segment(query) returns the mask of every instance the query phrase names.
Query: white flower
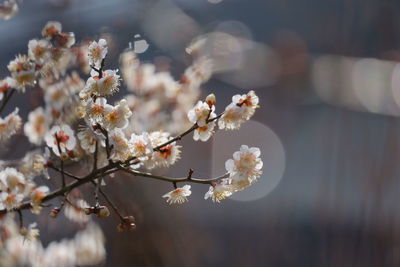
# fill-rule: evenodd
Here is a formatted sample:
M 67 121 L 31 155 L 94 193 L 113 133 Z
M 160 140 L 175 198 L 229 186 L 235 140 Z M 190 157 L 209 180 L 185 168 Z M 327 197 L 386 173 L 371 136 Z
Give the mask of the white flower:
M 234 187 L 231 185 L 229 179 L 223 179 L 218 183 L 211 186 L 210 187 L 208 193 L 207 191 L 204 198 L 206 199 L 211 198 L 213 202 L 218 202 L 218 203 L 222 200 L 232 195 L 235 191 Z
M 24 132 L 30 142 L 34 144 L 39 145 L 43 142 L 44 137 L 49 128 L 50 120 L 50 119 L 47 115 L 42 107 L 38 107 L 33 111 L 29 113 L 28 117 L 28 121 L 24 126 Z
M 85 223 L 89 221 L 90 220 L 90 216 L 89 216 L 85 213 L 84 209 L 89 207 L 89 205 L 85 200 L 81 199 L 76 199 L 78 200 L 70 201 L 72 203 L 66 203 L 66 204 L 64 208 L 64 213 L 67 218 L 72 221 L 78 223 Z
M 105 241 L 103 234 L 100 228 L 94 224 L 89 224 L 84 231 L 78 233 L 73 241 L 75 250 L 76 265 L 81 266 L 87 266 L 89 265 L 94 266 L 94 265 L 98 266 L 105 259 L 106 253 L 104 245 Z
M 60 34 L 62 29 L 62 26 L 60 22 L 54 21 L 48 21 L 42 30 L 42 36 L 49 39 L 53 38 L 56 35 Z
M 37 227 L 37 223 L 31 223 L 28 228 L 23 227 L 20 231 L 20 233 L 24 238 L 26 240 L 31 242 L 37 240 L 37 238 L 39 235 L 39 230 L 35 227 Z
M 45 101 L 48 106 L 58 110 L 62 109 L 65 105 L 67 103 L 72 100 L 71 99 L 71 93 L 69 90 L 68 86 L 62 81 L 60 81 L 60 82 L 52 84 L 45 89 L 45 93 L 44 97 Z
M 124 99 L 123 99 L 114 107 L 110 105 L 105 106 L 105 114 L 103 122 L 103 126 L 108 130 L 111 130 L 115 128 L 121 128 L 121 129 L 125 128 L 128 124 L 128 119 L 132 114 L 131 110 L 130 110 L 126 100 Z
M 107 105 L 107 101 L 106 99 L 102 97 L 98 97 L 94 102 L 92 98 L 89 98 L 86 104 L 86 116 L 90 121 L 93 124 L 100 122 L 103 118 L 105 114 L 105 110 L 107 106 L 107 109 L 114 108 L 110 105 Z
M 0 203 L 8 210 L 12 210 L 12 209 L 17 207 L 22 201 L 24 197 L 23 194 L 13 191 L 6 192 L 2 191 L 4 192 L 0 192 Z
M 0 81 L 0 100 L 2 100 L 4 96 L 4 95 L 10 88 L 14 88 L 15 86 L 15 82 L 11 77 L 7 77 Z
M 239 129 L 244 120 L 243 119 L 244 113 L 245 115 L 245 110 L 234 103 L 230 103 L 226 108 L 223 114 L 219 120 L 218 121 L 218 125 L 220 129 L 226 129 L 228 130 Z
M 241 125 L 244 121 L 249 119 L 254 114 L 255 110 L 258 106 L 259 98 L 255 95 L 254 91 L 250 91 L 247 95 L 236 95 L 232 97 L 232 103 L 227 106 L 222 116 L 218 121 L 218 125 L 220 129 L 225 129 L 230 130 L 239 129 Z
M 19 110 L 17 107 L 13 112 L 3 119 L 0 116 L 0 141 L 4 141 L 8 139 L 17 132 L 20 128 L 22 124 L 22 120 L 20 116 L 18 114 Z
M 176 188 L 175 190 L 171 191 L 161 197 L 166 198 L 167 198 L 167 203 L 172 204 L 176 204 L 174 203 L 181 204 L 188 201 L 187 198 L 187 197 L 191 195 L 191 189 L 190 191 L 191 186 L 189 185 L 185 185 L 182 187 Z
M 261 159 L 259 158 L 261 153 L 259 148 L 253 147 L 250 148 L 245 145 L 240 146 L 240 151 L 238 151 L 233 154 L 233 159 L 226 160 L 225 166 L 228 173 L 229 173 L 232 180 L 232 183 L 240 189 L 242 189 L 247 186 L 251 184 L 261 176 L 263 163 Z
M 10 191 L 24 192 L 26 185 L 26 180 L 23 174 L 19 172 L 14 168 L 7 167 L 7 168 L 1 171 L 0 174 L 0 190 L 3 191 L 7 191 L 12 190 Z
M 11 73 L 11 77 L 14 79 L 15 83 L 15 88 L 24 91 L 26 86 L 34 86 L 36 82 L 36 77 L 35 64 L 29 60 L 29 58 L 25 55 L 17 55 L 15 59 L 11 61 L 10 62 L 7 67 L 8 69 Z
M 94 41 L 89 45 L 88 50 L 89 63 L 92 67 L 92 65 L 97 68 L 100 68 L 102 60 L 106 57 L 108 51 L 106 39 L 99 39 L 99 41 L 98 42 Z
M 39 40 L 33 39 L 29 41 L 28 46 L 28 55 L 30 59 L 34 60 L 38 63 L 43 63 L 47 60 L 48 60 L 51 55 L 50 52 L 50 43 L 46 40 Z
M 41 203 L 43 198 L 49 193 L 49 188 L 46 186 L 41 186 L 32 190 L 31 196 L 31 200 L 34 205 L 37 205 Z
M 80 141 L 80 146 L 88 153 L 94 153 L 96 148 L 96 141 L 100 141 L 99 145 L 103 145 L 104 141 L 100 139 L 100 135 L 96 134 L 91 127 L 84 127 L 78 132 L 77 136 Z
M 53 126 L 47 134 L 46 133 L 45 139 L 47 146 L 50 147 L 57 156 L 60 156 L 60 149 L 63 154 L 69 151 L 73 150 L 76 144 L 76 140 L 74 134 L 74 132 L 69 125 L 63 124 L 59 125 L 57 125 Z
M 86 83 L 84 90 L 80 95 L 84 96 L 86 94 L 91 95 L 89 94 L 93 94 L 97 96 L 106 96 L 111 95 L 118 91 L 120 83 L 120 77 L 117 73 L 117 70 L 107 70 L 102 73 L 102 78 L 99 78 L 97 72 L 92 71 L 92 77 L 89 77 L 89 78 Z
M 109 134 L 110 145 L 112 145 L 111 155 L 110 156 L 113 161 L 124 161 L 131 157 L 132 155 L 132 147 L 127 139 L 121 129 L 116 129 Z
M 148 133 L 146 132 L 145 132 L 140 135 L 132 134 L 130 140 L 130 144 L 132 145 L 132 149 L 135 156 L 140 157 L 146 157 L 152 154 L 153 150 L 151 141 Z
M 13 17 L 18 11 L 19 10 L 17 2 L 14 0 L 5 0 L 0 6 L 0 18 L 7 20 Z
M 155 167 L 168 167 L 176 162 L 180 157 L 180 152 L 181 154 L 180 147 L 182 147 L 177 145 L 174 142 L 162 147 L 158 150 L 153 152 L 152 156 L 145 162 L 146 168 L 151 169 Z M 153 148 L 163 144 L 171 139 L 169 133 L 156 131 L 151 133 L 150 136 Z
M 211 112 L 215 111 L 215 106 L 212 106 L 211 109 L 207 103 L 202 101 L 198 101 L 194 108 L 189 111 L 188 114 L 189 121 L 193 123 L 197 123 L 199 126 L 203 126 L 207 124 L 207 119 L 209 119 Z
M 258 97 L 253 90 L 252 90 L 247 93 L 248 94 L 240 95 L 236 95 L 232 97 L 232 102 L 236 104 L 238 106 L 245 109 L 244 110 L 243 119 L 248 120 L 254 113 L 256 108 L 258 108 L 259 99 Z
M 199 127 L 194 131 L 193 139 L 196 141 L 200 140 L 204 142 L 206 141 L 213 135 L 215 126 L 215 122 L 211 122 L 206 125 Z

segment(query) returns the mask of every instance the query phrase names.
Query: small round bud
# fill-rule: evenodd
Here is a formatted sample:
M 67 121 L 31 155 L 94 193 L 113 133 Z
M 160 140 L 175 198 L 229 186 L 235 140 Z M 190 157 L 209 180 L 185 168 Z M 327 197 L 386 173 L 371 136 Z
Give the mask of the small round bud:
M 28 229 L 25 227 L 20 228 L 20 231 L 19 231 L 22 236 L 26 236 L 28 233 Z
M 214 94 L 209 94 L 206 98 L 205 100 L 207 104 L 208 104 L 210 108 L 214 105 L 216 104 L 216 98 Z
M 60 208 L 55 208 L 51 210 L 49 215 L 50 215 L 51 218 L 55 218 L 57 217 L 59 212 L 60 212 Z
M 120 232 L 124 231 L 128 231 L 135 230 L 136 228 L 136 224 L 134 223 L 135 219 L 133 216 L 124 216 L 120 224 L 117 226 L 117 230 Z
M 110 213 L 109 209 L 105 206 L 101 206 L 97 209 L 99 209 L 97 215 L 98 218 L 105 218 L 109 216 L 110 214 Z

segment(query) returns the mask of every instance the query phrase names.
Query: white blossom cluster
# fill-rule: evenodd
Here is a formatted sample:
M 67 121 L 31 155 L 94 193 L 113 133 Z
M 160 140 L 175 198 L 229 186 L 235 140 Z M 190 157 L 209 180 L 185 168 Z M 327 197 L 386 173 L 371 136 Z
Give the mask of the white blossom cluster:
M 10 138 L 21 138 L 16 134 L 21 128 L 27 140 L 37 149 L 28 152 L 21 160 L 0 162 L 0 217 L 0 225 L 11 234 L 0 235 L 0 258 L 11 265 L 56 266 L 62 261 L 68 266 L 98 264 L 105 256 L 101 231 L 92 222 L 92 215 L 102 218 L 109 216 L 111 209 L 120 219 L 117 229 L 121 231 L 135 229 L 134 216 L 123 216 L 102 189 L 106 184 L 105 179 L 116 172 L 156 179 L 172 184 L 175 189 L 162 196 L 170 204 L 180 204 L 186 202 L 191 194 L 191 186 L 186 184 L 179 188 L 176 183 L 196 183 L 210 185 L 204 196 L 218 202 L 247 187 L 261 177 L 263 164 L 258 148 L 242 145 L 225 164 L 226 173 L 220 177 L 209 179 L 194 178 L 192 169 L 187 177 L 171 178 L 150 173 L 154 168 L 166 168 L 178 162 L 181 157 L 182 146 L 177 143 L 185 136 L 192 133 L 195 141 L 207 142 L 217 130 L 230 130 L 239 129 L 241 125 L 252 117 L 258 107 L 259 99 L 254 91 L 232 97 L 232 102 L 218 114 L 216 95 L 210 94 L 204 100 L 199 100 L 200 86 L 209 80 L 212 74 L 212 59 L 197 57 L 177 82 L 169 72 L 158 72 L 153 64 L 140 62 L 132 51 L 124 52 L 121 57 L 121 76 L 118 69 L 106 69 L 105 61 L 109 50 L 106 39 L 75 45 L 74 33 L 63 32 L 60 23 L 52 21 L 46 24 L 42 31 L 42 39 L 29 40 L 27 54 L 18 56 L 8 64 L 9 76 L 0 81 L 0 117 L 4 107 L 10 100 L 14 92 L 24 92 L 32 87 L 43 96 L 43 105 L 37 105 L 28 115 L 25 124 L 18 114 L 18 108 L 0 120 L 0 145 L 11 144 Z M 45 208 L 44 202 L 59 200 L 49 213 L 55 219 L 62 210 L 68 220 L 87 227 L 75 239 L 51 244 L 45 249 L 36 239 L 38 232 L 35 226 L 24 227 L 22 216 L 26 209 L 38 215 Z M 85 200 L 78 186 L 88 183 L 93 185 L 96 201 L 94 205 Z M 109 97 L 120 93 L 122 84 L 126 84 L 129 94 L 113 103 Z M 51 179 L 52 185 L 60 183 L 62 187 L 49 189 L 46 185 L 38 185 L 41 177 Z M 85 176 L 78 176 L 68 171 L 74 170 L 72 166 L 86 171 Z M 102 194 L 108 203 L 100 204 L 98 194 Z M 21 242 L 27 239 L 31 241 L 25 248 Z M 13 222 L 19 218 L 20 228 Z M 80 75 L 89 75 L 85 82 Z M 70 194 L 75 189 L 78 194 Z M 21 256 L 15 257 L 18 250 Z

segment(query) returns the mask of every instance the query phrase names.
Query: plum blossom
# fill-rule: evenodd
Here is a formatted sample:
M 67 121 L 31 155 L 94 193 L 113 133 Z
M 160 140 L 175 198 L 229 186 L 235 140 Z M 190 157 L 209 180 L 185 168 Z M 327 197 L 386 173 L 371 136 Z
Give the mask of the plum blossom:
M 189 185 L 185 185 L 182 187 L 176 188 L 175 190 L 171 191 L 161 197 L 166 198 L 167 198 L 167 203 L 172 204 L 181 204 L 188 201 L 187 198 L 187 197 L 191 195 L 191 189 L 190 191 L 191 186 Z
M 123 99 L 114 107 L 110 105 L 106 105 L 105 108 L 105 114 L 104 119 L 102 123 L 105 128 L 109 130 L 111 130 L 117 128 L 121 128 L 121 129 L 125 128 L 128 124 L 128 119 L 132 114 L 132 113 L 129 108 L 125 99 Z
M 222 200 L 230 196 L 235 192 L 235 188 L 230 184 L 230 180 L 228 179 L 222 179 L 219 183 L 213 184 L 206 193 L 204 199 L 208 199 L 209 198 L 214 202 L 218 202 L 218 203 Z
M 20 116 L 18 115 L 19 109 L 15 107 L 15 110 L 7 116 L 4 119 L 0 117 L 0 142 L 2 141 L 6 141 L 20 129 L 22 124 L 22 120 Z
M 151 169 L 157 167 L 168 167 L 173 164 L 180 159 L 180 153 L 181 155 L 180 146 L 173 142 L 168 144 L 153 152 L 151 156 L 145 163 L 146 168 Z M 165 132 L 156 131 L 151 133 L 150 137 L 153 147 L 156 147 L 165 143 L 169 141 L 171 138 L 169 133 Z
M 208 107 L 210 106 L 207 103 L 202 101 L 198 101 L 194 108 L 189 111 L 188 114 L 189 121 L 193 123 L 197 123 L 199 126 L 203 126 L 207 124 L 207 120 L 210 118 L 210 114 L 215 111 L 215 106 Z
M 260 177 L 262 173 L 261 168 L 262 170 L 263 163 L 261 159 L 259 158 L 261 153 L 259 148 L 253 147 L 250 148 L 245 145 L 240 146 L 240 151 L 235 152 L 232 159 L 227 160 L 225 164 L 226 169 L 232 179 L 234 184 L 238 186 L 241 189 L 251 184 L 255 181 Z
M 86 104 L 86 110 L 85 114 L 89 121 L 93 124 L 101 122 L 105 114 L 106 106 L 108 111 L 109 110 L 113 108 L 112 106 L 107 104 L 107 100 L 106 99 L 102 97 L 98 97 L 95 101 L 91 98 L 89 98 Z
M 43 39 L 41 40 L 33 39 L 29 41 L 28 46 L 28 54 L 29 58 L 37 62 L 38 63 L 43 63 L 50 58 L 51 55 L 50 50 L 50 44 L 47 40 Z
M 31 195 L 31 202 L 35 205 L 39 205 L 42 201 L 42 200 L 49 192 L 49 188 L 46 186 L 40 186 L 32 190 Z
M 63 124 L 59 125 L 56 125 L 52 127 L 45 137 L 45 141 L 48 147 L 50 147 L 57 156 L 60 156 L 60 149 L 62 154 L 64 154 L 68 152 L 69 151 L 73 150 L 76 144 L 76 140 L 74 134 L 74 132 L 69 125 Z
M 259 108 L 258 103 L 259 101 L 258 96 L 255 95 L 254 91 L 250 91 L 247 95 L 236 95 L 232 97 L 232 102 L 226 107 L 224 112 L 222 116 L 218 121 L 218 125 L 220 129 L 225 129 L 230 130 L 239 129 L 241 125 L 244 121 L 249 120 L 254 113 L 256 108 Z
M 19 8 L 17 3 L 16 0 L 5 0 L 0 6 L 0 18 L 7 20 L 11 18 L 18 12 Z
M 99 41 L 98 42 L 94 41 L 89 45 L 88 50 L 88 54 L 89 64 L 97 68 L 100 68 L 102 60 L 106 57 L 108 51 L 106 39 L 99 39 Z
M 24 55 L 17 55 L 15 59 L 11 61 L 10 62 L 7 67 L 11 74 L 11 77 L 14 79 L 15 83 L 15 88 L 20 90 L 24 92 L 27 85 L 33 87 L 36 83 L 36 75 L 35 64 L 29 60 L 28 56 Z
M 85 200 L 81 199 L 74 199 L 76 200 L 70 201 L 65 205 L 64 209 L 64 213 L 67 218 L 72 221 L 78 223 L 85 223 L 89 221 L 90 220 L 90 216 L 89 216 L 85 213 L 85 209 L 89 207 L 89 205 Z
M 147 159 L 148 156 L 152 154 L 153 150 L 152 145 L 149 134 L 145 132 L 140 135 L 132 134 L 130 139 L 130 143 L 132 146 L 132 150 L 135 156 L 139 157 L 142 159 Z
M 104 143 L 99 134 L 95 133 L 93 129 L 89 126 L 81 128 L 77 135 L 78 138 L 80 142 L 80 145 L 84 151 L 85 150 L 88 153 L 94 153 L 96 148 L 96 142 L 100 141 L 100 145 L 103 145 Z
M 97 73 L 92 70 L 92 76 L 87 80 L 86 85 L 83 91 L 80 95 L 82 98 L 86 95 L 90 95 L 92 94 L 101 97 L 108 96 L 113 94 L 117 92 L 120 84 L 120 77 L 117 73 L 117 70 L 106 70 L 102 73 L 102 77 L 100 78 Z
M 46 38 L 51 39 L 56 35 L 60 34 L 62 29 L 62 26 L 60 22 L 54 21 L 48 21 L 42 30 L 42 36 Z
M 114 129 L 109 136 L 110 144 L 112 147 L 111 155 L 110 156 L 113 161 L 124 161 L 131 157 L 133 153 L 132 152 L 132 147 L 127 139 L 121 129 Z
M 42 107 L 38 107 L 33 111 L 30 112 L 28 116 L 28 121 L 24 126 L 24 132 L 30 142 L 34 144 L 39 145 L 43 142 L 44 137 L 49 128 L 50 120 L 49 116 L 46 113 Z

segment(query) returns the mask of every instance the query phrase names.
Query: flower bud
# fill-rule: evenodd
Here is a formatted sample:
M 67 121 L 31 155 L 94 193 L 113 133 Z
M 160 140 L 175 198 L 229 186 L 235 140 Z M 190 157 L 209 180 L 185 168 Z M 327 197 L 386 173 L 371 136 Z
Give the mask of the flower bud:
M 117 230 L 120 232 L 127 231 L 135 230 L 136 228 L 136 226 L 134 222 L 135 220 L 133 216 L 125 216 L 122 220 L 120 224 L 117 226 Z
M 209 94 L 206 98 L 205 100 L 207 104 L 208 104 L 210 108 L 214 105 L 216 104 L 216 98 L 214 94 Z
M 100 206 L 99 208 L 98 206 L 98 210 L 97 217 L 100 218 L 105 218 L 109 216 L 110 214 L 110 213 L 109 209 L 105 206 Z
M 49 215 L 50 215 L 51 218 L 55 218 L 57 217 L 59 212 L 60 212 L 60 208 L 56 208 L 58 207 L 55 208 L 51 210 Z
M 86 207 L 82 209 L 84 210 L 82 211 L 84 211 L 86 215 L 89 215 L 93 213 L 93 208 L 91 207 Z

